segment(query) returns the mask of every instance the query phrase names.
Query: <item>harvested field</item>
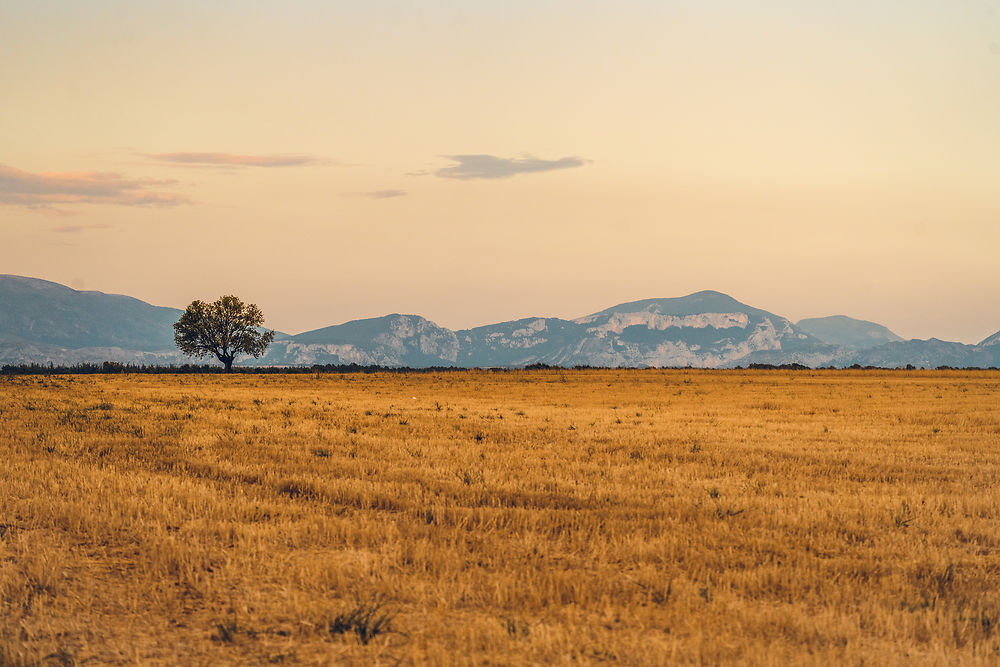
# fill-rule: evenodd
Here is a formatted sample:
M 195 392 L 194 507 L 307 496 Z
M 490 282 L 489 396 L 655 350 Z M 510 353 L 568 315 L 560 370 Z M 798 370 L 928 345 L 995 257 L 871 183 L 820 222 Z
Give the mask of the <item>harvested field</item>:
M 37 376 L 0 378 L 0 664 L 381 664 L 664 663 L 996 663 L 1000 657 L 1000 372 L 546 370 L 379 375 Z

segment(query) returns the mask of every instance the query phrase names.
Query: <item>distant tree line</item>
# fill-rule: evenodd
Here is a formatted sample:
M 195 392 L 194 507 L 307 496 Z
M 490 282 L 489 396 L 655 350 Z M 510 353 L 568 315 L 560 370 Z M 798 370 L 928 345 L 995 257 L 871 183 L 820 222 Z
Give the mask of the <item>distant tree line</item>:
M 450 366 L 423 367 L 417 368 L 351 364 L 338 365 L 330 364 L 306 366 L 271 367 L 239 367 L 228 371 L 223 367 L 208 364 L 150 365 L 125 364 L 107 361 L 102 363 L 84 363 L 72 365 L 34 364 L 6 365 L 0 367 L 0 375 L 60 375 L 121 374 L 236 374 L 259 375 L 328 373 L 425 373 L 468 370 L 460 367 Z
M 163 365 L 138 365 L 108 361 L 101 363 L 83 363 L 74 365 L 32 364 L 8 365 L 0 366 L 0 376 L 29 375 L 90 375 L 113 374 L 216 374 L 233 373 L 251 375 L 301 374 L 333 373 L 338 374 L 420 374 L 479 370 L 483 372 L 502 373 L 521 371 L 563 371 L 608 370 L 638 372 L 661 370 L 731 371 L 746 370 L 844 371 L 890 371 L 931 370 L 996 371 L 1000 368 L 938 366 L 933 369 L 916 368 L 911 365 L 903 368 L 852 365 L 844 368 L 829 366 L 813 368 L 799 364 L 754 364 L 727 369 L 709 369 L 689 367 L 599 367 L 579 365 L 570 367 L 541 364 L 533 364 L 519 368 L 504 367 L 482 368 L 471 368 L 455 366 L 407 367 L 349 364 L 319 364 L 308 366 L 239 367 L 227 372 L 223 366 L 203 364 Z

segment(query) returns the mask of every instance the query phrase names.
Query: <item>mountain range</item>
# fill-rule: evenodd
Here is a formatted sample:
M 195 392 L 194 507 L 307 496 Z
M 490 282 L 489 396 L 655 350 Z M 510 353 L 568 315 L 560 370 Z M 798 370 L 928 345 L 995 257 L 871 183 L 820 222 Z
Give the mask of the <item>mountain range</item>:
M 572 320 L 539 316 L 453 332 L 417 315 L 394 314 L 344 323 L 293 335 L 279 333 L 262 359 L 242 359 L 241 364 L 270 366 L 332 364 L 395 366 L 521 367 L 531 365 L 618 367 L 696 367 L 719 368 L 765 364 L 799 364 L 812 367 L 853 365 L 889 367 L 1000 367 L 1000 331 L 975 346 L 938 340 L 905 340 L 880 324 L 841 316 L 807 319 L 795 322 L 711 290 L 682 297 L 653 299 L 625 303 Z M 0 365 L 33 363 L 67 365 L 108 361 L 150 365 L 191 363 L 174 347 L 172 325 L 183 311 L 155 306 L 131 297 L 77 290 L 45 280 L 0 274 Z

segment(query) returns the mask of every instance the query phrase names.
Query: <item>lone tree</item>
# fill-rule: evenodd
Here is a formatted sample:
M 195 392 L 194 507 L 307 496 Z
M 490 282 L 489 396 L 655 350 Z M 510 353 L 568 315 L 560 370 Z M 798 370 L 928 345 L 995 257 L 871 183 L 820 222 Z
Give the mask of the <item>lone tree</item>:
M 275 331 L 259 331 L 263 323 L 263 314 L 255 304 L 245 304 L 235 296 L 223 296 L 212 304 L 197 300 L 192 302 L 174 325 L 174 340 L 180 351 L 191 357 L 202 358 L 211 354 L 224 364 L 226 372 L 231 371 L 233 362 L 237 355 L 246 354 L 256 358 L 262 356 L 275 336 Z

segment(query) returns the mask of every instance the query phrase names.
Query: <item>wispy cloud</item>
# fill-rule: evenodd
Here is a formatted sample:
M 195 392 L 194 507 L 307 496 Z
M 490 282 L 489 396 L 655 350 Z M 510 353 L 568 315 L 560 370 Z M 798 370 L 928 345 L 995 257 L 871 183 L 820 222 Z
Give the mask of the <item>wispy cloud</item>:
M 382 190 L 378 190 L 361 193 L 365 196 L 372 199 L 387 199 L 405 196 L 408 194 L 406 191 L 397 189 L 386 189 Z
M 171 153 L 148 154 L 147 157 L 159 161 L 187 165 L 225 167 L 267 167 L 265 168 L 315 165 L 323 162 L 318 156 L 299 154 L 273 154 L 251 155 L 211 152 L 177 152 Z
M 381 200 L 407 196 L 409 194 L 407 191 L 399 189 L 380 189 L 380 190 L 345 192 L 341 196 L 348 197 L 361 197 L 370 199 Z
M 56 172 L 32 173 L 0 164 L 0 204 L 17 205 L 44 210 L 60 204 L 104 204 L 128 206 L 172 206 L 189 202 L 187 198 L 177 193 L 165 191 L 158 189 L 176 185 L 177 181 L 139 178 L 130 178 L 118 173 L 100 172 Z
M 110 229 L 112 226 L 108 224 L 68 224 L 52 228 L 51 231 L 68 234 L 77 233 L 94 229 Z
M 546 160 L 528 156 L 517 158 L 504 158 L 483 154 L 472 155 L 449 155 L 443 156 L 457 163 L 451 166 L 439 169 L 434 172 L 439 177 L 467 180 L 472 179 L 497 179 L 508 178 L 519 174 L 544 172 L 562 169 L 584 166 L 588 161 L 579 157 L 567 157 L 555 160 Z

